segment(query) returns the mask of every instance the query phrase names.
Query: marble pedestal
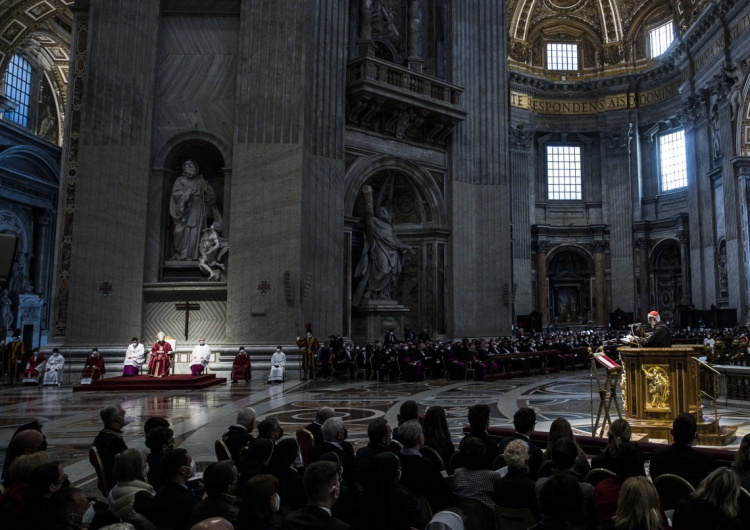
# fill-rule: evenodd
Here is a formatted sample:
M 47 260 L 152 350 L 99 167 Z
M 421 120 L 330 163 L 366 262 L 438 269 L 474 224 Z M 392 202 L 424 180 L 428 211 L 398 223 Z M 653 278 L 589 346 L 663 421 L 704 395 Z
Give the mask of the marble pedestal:
M 397 336 L 402 336 L 404 327 L 404 317 L 409 312 L 408 308 L 401 305 L 396 300 L 363 300 L 358 307 L 354 309 L 352 317 L 352 338 L 355 342 L 372 344 L 377 340 L 382 341 L 388 331 L 393 330 Z

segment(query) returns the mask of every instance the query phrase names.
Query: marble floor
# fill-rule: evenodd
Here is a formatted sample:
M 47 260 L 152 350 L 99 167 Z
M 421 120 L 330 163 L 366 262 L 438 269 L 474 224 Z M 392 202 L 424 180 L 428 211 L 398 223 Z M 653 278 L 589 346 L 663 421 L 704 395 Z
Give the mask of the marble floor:
M 98 411 L 107 405 L 121 403 L 134 421 L 123 430 L 128 447 L 144 447 L 143 423 L 149 416 L 164 416 L 171 422 L 178 446 L 186 448 L 200 465 L 215 461 L 214 442 L 235 419 L 237 410 L 248 405 L 254 407 L 260 418 L 278 416 L 287 437 L 311 421 L 317 408 L 323 404 L 333 406 L 346 422 L 350 440 L 356 447 L 367 443 L 367 424 L 377 417 L 384 417 L 395 427 L 400 404 L 409 398 L 419 402 L 421 413 L 434 404 L 446 408 L 450 430 L 458 442 L 469 405 L 486 402 L 491 408 L 491 425 L 512 425 L 512 414 L 521 406 L 532 406 L 539 414 L 537 430 L 546 431 L 556 417 L 565 416 L 578 431 L 590 433 L 598 404 L 598 394 L 593 405 L 591 398 L 596 382 L 587 370 L 490 382 L 460 382 L 439 380 L 413 383 L 389 383 L 372 381 L 322 380 L 315 382 L 288 381 L 282 384 L 266 385 L 260 380 L 193 391 L 140 391 L 128 393 L 91 392 L 73 393 L 70 387 L 38 387 L 0 386 L 0 451 L 3 455 L 13 433 L 18 426 L 35 418 L 42 421 L 53 458 L 61 460 L 73 484 L 92 489 L 95 477 L 87 458 L 87 450 L 101 426 Z M 750 431 L 750 408 L 740 408 L 719 404 L 722 425 L 738 425 L 738 440 Z M 713 406 L 704 405 L 707 414 Z

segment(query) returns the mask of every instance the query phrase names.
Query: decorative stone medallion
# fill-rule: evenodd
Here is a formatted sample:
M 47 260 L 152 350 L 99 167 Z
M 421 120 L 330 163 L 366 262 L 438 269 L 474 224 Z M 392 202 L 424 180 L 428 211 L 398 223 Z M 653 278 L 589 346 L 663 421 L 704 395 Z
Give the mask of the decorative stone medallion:
M 260 294 L 265 296 L 271 289 L 271 285 L 267 280 L 263 280 L 259 282 L 258 281 L 257 287 L 256 285 L 257 290 Z

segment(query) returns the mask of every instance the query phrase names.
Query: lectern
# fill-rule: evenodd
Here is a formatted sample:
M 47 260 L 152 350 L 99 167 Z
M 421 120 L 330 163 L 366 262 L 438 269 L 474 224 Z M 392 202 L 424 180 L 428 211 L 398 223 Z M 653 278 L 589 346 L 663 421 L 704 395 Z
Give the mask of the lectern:
M 658 438 L 672 440 L 670 432 L 674 418 L 680 413 L 687 412 L 695 417 L 698 427 L 700 445 L 726 445 L 728 436 L 734 439 L 734 431 L 730 428 L 720 429 L 718 417 L 704 416 L 702 411 L 699 375 L 698 351 L 690 347 L 646 348 L 620 347 L 618 351 L 622 361 L 622 374 L 621 385 L 623 405 L 625 416 L 633 431 L 648 434 L 649 438 Z

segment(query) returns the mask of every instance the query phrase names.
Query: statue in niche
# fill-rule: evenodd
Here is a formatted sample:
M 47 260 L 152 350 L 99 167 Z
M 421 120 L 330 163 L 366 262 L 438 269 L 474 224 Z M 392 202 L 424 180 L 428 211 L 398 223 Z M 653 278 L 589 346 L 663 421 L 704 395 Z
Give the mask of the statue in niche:
M 10 280 L 9 285 L 9 289 L 11 293 L 24 294 L 29 294 L 33 292 L 33 287 L 29 279 L 28 264 L 28 257 L 26 253 L 19 253 L 16 259 L 13 269 L 13 275 Z
M 372 11 L 371 18 L 372 24 L 376 24 L 380 26 L 384 29 L 388 36 L 395 39 L 400 36 L 396 23 L 395 17 L 392 10 L 381 0 L 375 0 L 372 4 Z
M 353 306 L 358 306 L 362 300 L 395 300 L 395 293 L 396 281 L 402 273 L 402 253 L 407 252 L 416 253 L 413 249 L 399 240 L 391 220 L 390 212 L 384 207 L 379 207 L 376 214 L 373 206 L 372 189 L 369 185 L 364 185 L 362 192 L 364 199 L 363 219 L 364 223 L 365 244 L 360 261 L 356 268 L 354 275 L 359 281 L 353 297 Z
M 4 332 L 5 331 L 11 330 L 14 318 L 11 310 L 12 302 L 9 296 L 8 290 L 4 289 L 0 295 L 0 321 L 2 324 Z
M 172 188 L 169 208 L 171 217 L 174 221 L 174 255 L 169 259 L 184 261 L 189 260 L 193 261 L 199 259 L 199 245 L 203 231 L 207 226 L 208 212 L 213 211 L 213 217 L 217 218 L 218 212 L 215 207 L 216 201 L 216 196 L 212 188 L 199 172 L 199 166 L 195 161 L 188 159 L 182 164 L 183 174 L 177 178 Z
M 719 252 L 716 253 L 717 265 L 719 270 L 720 286 L 721 293 L 728 293 L 727 265 L 727 258 L 726 247 L 723 241 L 719 248 Z
M 207 281 L 220 281 L 222 278 L 222 272 L 226 270 L 222 260 L 229 250 L 227 240 L 221 236 L 224 222 L 220 219 L 216 219 L 209 228 L 204 229 L 200 242 L 199 270 L 209 274 Z
M 730 104 L 732 112 L 731 121 L 736 120 L 737 114 L 742 105 L 742 91 L 745 74 L 743 66 L 744 62 L 742 62 L 735 66 L 731 66 L 730 64 L 726 64 L 723 68 L 729 87 L 727 98 Z
M 712 140 L 713 154 L 714 161 L 721 158 L 720 127 L 720 122 L 718 109 L 718 105 L 713 105 L 710 118 L 710 123 Z

